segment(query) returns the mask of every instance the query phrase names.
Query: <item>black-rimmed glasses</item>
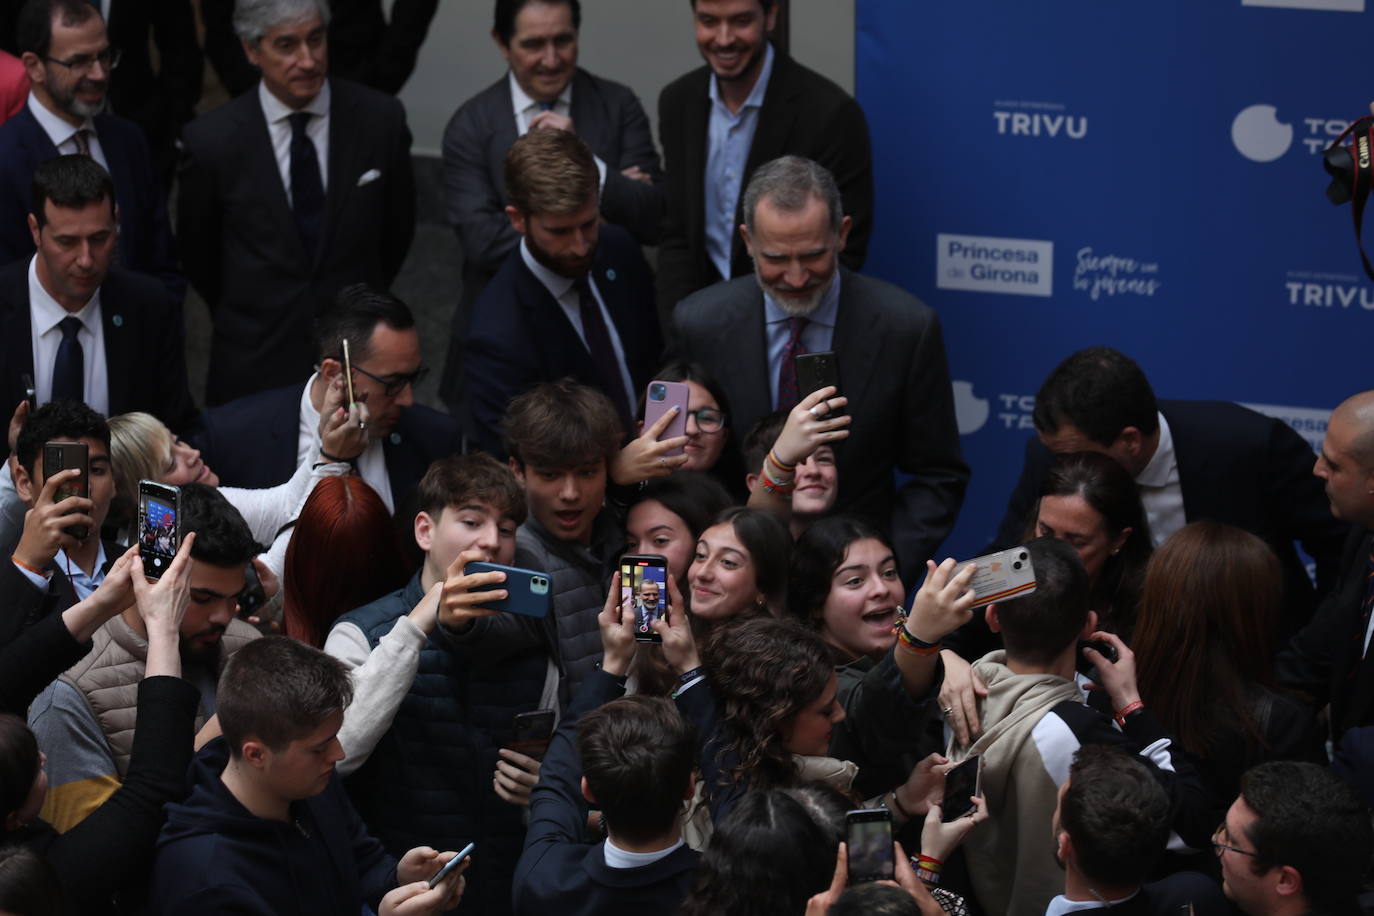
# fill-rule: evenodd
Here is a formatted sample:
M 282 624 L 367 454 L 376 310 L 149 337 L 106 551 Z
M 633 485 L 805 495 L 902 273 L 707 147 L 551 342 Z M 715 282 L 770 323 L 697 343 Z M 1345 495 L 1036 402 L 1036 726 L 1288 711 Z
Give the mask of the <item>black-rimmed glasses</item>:
M 356 365 L 352 365 L 353 370 L 364 375 L 383 386 L 384 394 L 388 397 L 396 397 L 407 385 L 418 386 L 428 375 L 429 367 L 421 365 L 415 372 L 408 374 L 396 374 L 386 377 L 380 377 Z
M 44 57 L 44 60 L 61 65 L 75 72 L 84 73 L 89 72 L 93 65 L 98 61 L 106 72 L 114 71 L 118 66 L 122 57 L 122 51 L 118 49 L 107 49 L 95 55 L 84 54 L 75 56 L 65 60 L 52 57 Z

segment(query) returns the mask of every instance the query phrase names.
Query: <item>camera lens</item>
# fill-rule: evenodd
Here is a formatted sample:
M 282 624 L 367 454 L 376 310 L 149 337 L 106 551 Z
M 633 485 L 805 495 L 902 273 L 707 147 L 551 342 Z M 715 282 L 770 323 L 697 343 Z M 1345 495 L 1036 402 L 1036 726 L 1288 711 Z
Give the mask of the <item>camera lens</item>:
M 663 401 L 666 397 L 666 386 L 659 384 L 655 384 L 650 387 L 650 399 L 657 401 Z
M 1019 561 L 1015 561 L 1012 565 L 1014 570 L 1020 570 L 1023 564 Z

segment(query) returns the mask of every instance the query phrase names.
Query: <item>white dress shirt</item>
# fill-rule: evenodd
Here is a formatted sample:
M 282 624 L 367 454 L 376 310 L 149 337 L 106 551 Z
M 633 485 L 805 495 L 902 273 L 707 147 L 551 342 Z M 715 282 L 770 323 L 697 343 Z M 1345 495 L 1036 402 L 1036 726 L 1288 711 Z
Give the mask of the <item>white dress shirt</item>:
M 1152 542 L 1156 548 L 1171 535 L 1186 524 L 1186 519 L 1177 463 L 1170 428 L 1163 414 L 1157 412 L 1159 428 L 1159 441 L 1155 453 L 1145 467 L 1135 479 L 1151 531 Z
M 395 512 L 394 500 L 387 471 L 382 440 L 370 437 L 368 445 L 354 463 L 359 476 L 373 488 L 391 513 Z M 298 447 L 296 463 L 298 468 L 308 460 L 313 460 L 321 445 L 318 432 L 320 417 L 309 396 L 318 373 L 312 375 L 305 385 L 300 401 L 300 423 L 298 429 Z
M 572 279 L 557 274 L 538 262 L 531 254 L 523 237 L 519 249 L 525 264 L 556 301 L 572 325 L 583 345 L 587 347 L 586 335 L 580 314 L 581 304 Z M 602 316 L 615 355 L 618 371 L 626 394 L 627 402 L 632 408 L 638 402 L 625 358 L 624 348 L 616 325 L 607 309 L 593 276 L 589 272 L 587 279 Z
M 87 138 L 89 152 L 92 158 L 108 172 L 109 166 L 92 119 L 87 118 L 80 127 L 74 126 L 51 111 L 30 91 L 28 99 L 28 106 L 35 119 L 61 154 L 75 154 L 80 152 L 75 136 L 78 130 L 84 129 L 88 131 Z
M 36 255 L 31 260 L 28 273 L 29 310 L 36 396 L 40 406 L 52 400 L 52 379 L 55 362 L 63 336 L 59 324 L 71 314 L 84 325 L 76 334 L 83 351 L 83 401 L 98 413 L 109 416 L 108 372 L 104 345 L 100 292 L 98 288 L 82 309 L 74 313 L 70 313 L 49 294 L 37 277 Z
M 306 126 L 306 134 L 313 143 L 318 157 L 323 190 L 327 191 L 329 178 L 328 159 L 329 138 L 330 84 L 326 79 L 321 90 L 312 101 L 299 110 L 290 108 L 269 91 L 264 82 L 260 81 L 258 88 L 259 99 L 267 125 L 280 175 L 289 203 L 291 199 L 291 153 L 292 129 L 289 117 L 299 111 L 314 114 Z
M 650 852 L 632 852 L 618 848 L 609 838 L 604 841 L 603 849 L 604 861 L 609 868 L 620 869 L 638 868 L 650 865 L 667 857 L 684 845 L 684 841 L 680 839 L 672 845 L 663 849 Z
M 508 75 L 512 105 L 518 136 L 524 136 L 528 131 L 532 119 L 546 109 L 560 115 L 571 118 L 572 79 L 567 85 L 554 102 L 548 109 L 526 94 L 511 71 Z M 606 164 L 594 154 L 599 176 L 599 188 L 604 188 L 607 171 Z
M 722 99 L 717 78 L 713 73 L 710 78 L 708 92 L 710 103 L 704 195 L 705 237 L 707 253 L 723 279 L 731 279 L 731 256 L 738 231 L 736 216 L 744 176 L 761 109 L 773 69 L 775 54 L 771 42 L 766 44 L 762 69 L 750 94 L 737 112 L 732 112 Z

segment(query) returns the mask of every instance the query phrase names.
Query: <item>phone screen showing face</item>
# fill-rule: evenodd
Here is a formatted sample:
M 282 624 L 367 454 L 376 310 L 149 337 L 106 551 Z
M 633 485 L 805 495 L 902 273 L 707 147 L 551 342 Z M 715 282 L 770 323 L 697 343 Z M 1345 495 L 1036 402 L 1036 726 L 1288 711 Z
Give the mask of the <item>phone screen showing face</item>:
M 945 779 L 945 790 L 941 806 L 943 822 L 950 822 L 966 814 L 975 807 L 970 797 L 978 794 L 978 784 L 980 757 L 975 755 L 967 759 L 947 773 Z
M 666 560 L 662 557 L 650 555 L 623 557 L 621 563 L 621 591 L 622 613 L 634 613 L 634 632 L 636 641 L 661 643 L 661 637 L 653 627 L 653 621 L 663 618 L 668 600 L 666 580 Z
M 140 553 L 146 557 L 151 555 L 165 558 L 168 562 L 175 557 L 177 548 L 176 539 L 177 523 L 176 508 L 168 502 L 153 496 L 145 496 L 139 536 Z
M 850 811 L 846 817 L 847 834 L 848 866 L 851 883 L 893 879 L 895 866 L 890 814 L 886 809 Z

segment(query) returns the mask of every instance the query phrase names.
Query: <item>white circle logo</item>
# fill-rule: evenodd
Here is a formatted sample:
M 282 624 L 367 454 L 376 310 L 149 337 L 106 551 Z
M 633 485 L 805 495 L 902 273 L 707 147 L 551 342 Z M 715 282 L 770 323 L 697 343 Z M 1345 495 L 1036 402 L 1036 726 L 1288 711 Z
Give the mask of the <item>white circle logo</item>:
M 981 429 L 989 418 L 990 408 L 988 401 L 975 395 L 972 382 L 955 380 L 952 385 L 959 435 L 970 435 Z
M 1234 119 L 1231 130 L 1232 141 L 1241 154 L 1252 161 L 1263 163 L 1277 160 L 1287 152 L 1291 145 L 1293 137 L 1292 124 L 1280 123 L 1275 105 L 1257 104 L 1245 108 Z

